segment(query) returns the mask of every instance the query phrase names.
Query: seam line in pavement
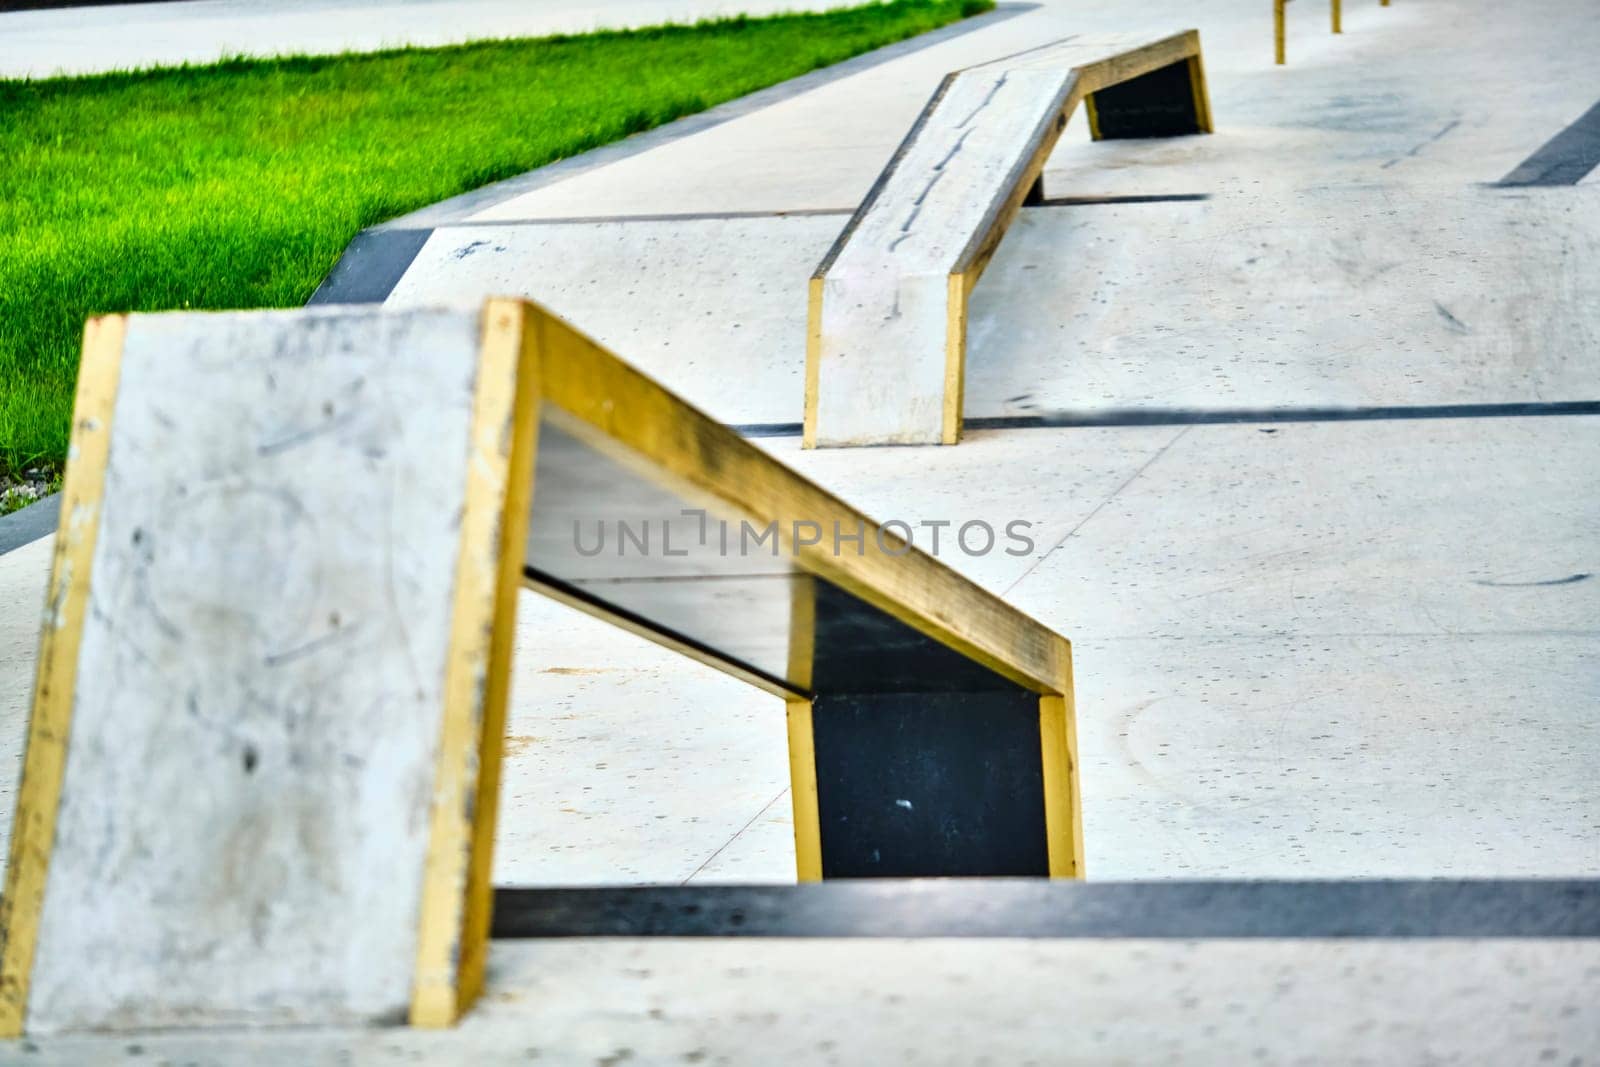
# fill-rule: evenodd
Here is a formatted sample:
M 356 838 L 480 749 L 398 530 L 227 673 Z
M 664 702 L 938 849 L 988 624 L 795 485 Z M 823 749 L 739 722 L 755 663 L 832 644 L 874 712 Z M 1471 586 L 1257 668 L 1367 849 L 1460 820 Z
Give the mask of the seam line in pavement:
M 1205 409 L 1175 409 L 1149 408 L 1046 412 L 1028 415 L 967 417 L 962 425 L 969 430 L 999 430 L 1253 424 L 1376 421 L 1396 421 L 1444 419 L 1583 416 L 1600 415 L 1600 401 L 1555 401 L 1396 406 Z M 746 437 L 759 438 L 800 436 L 801 423 L 740 423 L 729 427 Z
M 583 216 L 556 216 L 525 219 L 461 220 L 440 224 L 437 229 L 462 229 L 619 223 L 710 221 L 799 217 L 849 216 L 853 209 L 843 208 L 808 208 L 788 210 L 760 210 L 712 212 L 647 213 Z
M 586 224 L 732 220 L 824 217 L 853 215 L 857 209 L 844 207 L 823 207 L 818 208 L 660 213 L 634 213 L 582 216 L 551 216 L 520 219 L 455 220 L 438 224 L 434 229 L 463 229 Z M 1093 206 L 1109 206 L 1210 201 L 1212 193 L 1174 193 L 1126 195 L 1062 196 L 1023 205 L 1024 214 L 1040 209 Z
M 1157 634 L 1138 635 L 1131 634 L 1074 638 L 1074 644 L 1089 644 L 1146 641 L 1251 641 L 1260 640 L 1281 641 L 1285 638 L 1345 640 L 1355 639 L 1414 640 L 1500 638 L 1594 638 L 1600 635 L 1600 630 L 1566 629 L 1395 631 L 1327 632 L 1301 629 L 1280 629 L 1251 633 L 1242 632 Z
M 1089 522 L 1106 506 L 1171 449 L 1192 427 L 1185 426 L 1095 507 L 1092 511 L 1076 524 L 1049 549 L 1039 557 L 1000 594 L 1002 598 L 1009 597 L 1015 588 Z
M 455 220 L 432 226 L 404 227 L 389 223 L 363 230 L 355 236 L 309 300 L 308 305 L 383 303 L 404 277 L 431 236 L 440 230 L 512 229 L 544 226 L 782 219 L 787 218 L 846 217 L 855 214 L 851 208 L 814 208 L 789 210 L 662 213 L 551 217 L 527 219 Z M 1090 206 L 1202 201 L 1210 198 L 1210 194 L 1152 194 L 1154 195 L 1062 197 L 1024 206 L 1027 213 L 1040 209 Z
M 685 879 L 681 884 L 686 886 L 752 826 L 790 791 L 787 786 L 759 810 L 738 830 L 725 842 L 719 847 Z

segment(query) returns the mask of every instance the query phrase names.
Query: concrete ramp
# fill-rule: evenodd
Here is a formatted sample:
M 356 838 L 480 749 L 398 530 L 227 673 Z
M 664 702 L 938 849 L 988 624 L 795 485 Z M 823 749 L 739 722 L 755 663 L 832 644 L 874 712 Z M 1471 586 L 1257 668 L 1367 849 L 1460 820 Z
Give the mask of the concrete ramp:
M 808 310 L 805 436 L 807 445 L 955 443 L 960 434 L 968 298 L 1025 198 L 1042 199 L 1038 182 L 1046 160 L 1080 100 L 1085 103 L 1095 139 L 1209 132 L 1211 119 L 1195 30 L 1151 41 L 1123 36 L 1073 37 L 947 76 L 812 277 Z

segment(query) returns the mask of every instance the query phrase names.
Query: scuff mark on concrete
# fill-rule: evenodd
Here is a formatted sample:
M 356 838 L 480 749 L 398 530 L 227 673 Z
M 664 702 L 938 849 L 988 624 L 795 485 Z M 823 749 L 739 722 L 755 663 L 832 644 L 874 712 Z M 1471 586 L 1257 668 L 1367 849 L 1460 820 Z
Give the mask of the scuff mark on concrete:
M 1434 305 L 1437 312 L 1451 331 L 1460 334 L 1465 335 L 1473 333 L 1472 328 L 1458 318 L 1440 302 L 1435 301 Z
M 1591 573 L 1581 572 L 1564 577 L 1553 579 L 1529 581 L 1513 581 L 1507 582 L 1488 580 L 1475 580 L 1474 584 L 1485 587 L 1496 588 L 1526 588 L 1559 586 L 1576 584 L 1592 577 Z

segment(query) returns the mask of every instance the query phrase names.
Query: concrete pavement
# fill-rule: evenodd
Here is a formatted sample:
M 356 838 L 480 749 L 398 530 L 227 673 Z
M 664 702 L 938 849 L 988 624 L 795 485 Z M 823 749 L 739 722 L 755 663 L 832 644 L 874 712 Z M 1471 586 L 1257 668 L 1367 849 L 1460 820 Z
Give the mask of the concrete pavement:
M 47 77 L 207 62 L 238 55 L 259 56 L 373 51 L 410 45 L 433 46 L 483 39 L 540 36 L 693 21 L 742 13 L 757 14 L 848 5 L 843 2 L 796 4 L 775 0 L 540 0 L 536 3 L 500 0 L 280 0 L 267 4 L 235 0 L 183 0 L 174 3 L 124 4 L 0 13 L 0 78 Z

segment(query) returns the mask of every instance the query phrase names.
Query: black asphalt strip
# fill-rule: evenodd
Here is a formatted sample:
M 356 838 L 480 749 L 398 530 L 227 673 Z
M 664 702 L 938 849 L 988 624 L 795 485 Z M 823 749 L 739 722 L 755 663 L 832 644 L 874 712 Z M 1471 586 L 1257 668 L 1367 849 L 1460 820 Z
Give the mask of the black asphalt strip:
M 1575 185 L 1600 164 L 1600 103 L 1596 103 L 1580 117 L 1549 140 L 1496 184 L 1503 187 L 1555 186 Z
M 672 886 L 612 888 L 497 888 L 492 934 L 496 938 L 606 937 L 933 937 L 1229 939 L 1600 938 L 1600 880 L 1530 880 L 1168 881 L 1091 883 L 1038 879 L 946 879 L 905 881 L 869 879 L 786 886 Z

